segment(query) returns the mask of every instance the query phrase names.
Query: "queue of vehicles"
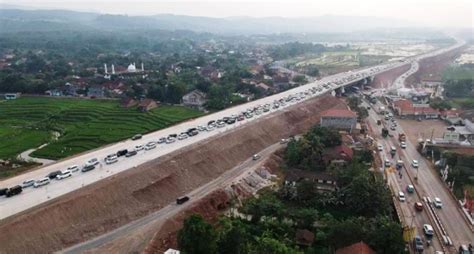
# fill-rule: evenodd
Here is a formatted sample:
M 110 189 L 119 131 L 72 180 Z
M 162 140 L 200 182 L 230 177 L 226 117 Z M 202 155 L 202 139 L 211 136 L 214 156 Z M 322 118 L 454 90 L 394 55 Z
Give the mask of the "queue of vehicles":
M 284 107 L 292 103 L 295 103 L 322 92 L 330 91 L 346 83 L 373 75 L 381 71 L 394 67 L 394 63 L 389 63 L 381 66 L 345 72 L 337 75 L 338 77 L 331 81 L 328 81 L 321 84 L 314 84 L 311 88 L 286 96 L 267 104 L 251 107 L 237 115 L 233 115 L 212 121 L 208 122 L 207 126 L 201 125 L 179 134 L 171 134 L 167 137 L 163 137 L 156 141 L 152 141 L 145 144 L 141 144 L 130 150 L 121 150 L 114 154 L 108 155 L 103 161 L 108 165 L 118 162 L 118 158 L 122 156 L 129 157 L 135 156 L 139 151 L 146 150 L 151 150 L 156 148 L 158 144 L 170 144 L 176 142 L 176 140 L 183 140 L 196 135 L 203 131 L 212 131 L 235 123 L 246 119 L 250 119 L 261 114 Z M 52 172 L 42 179 L 33 180 L 29 180 L 19 185 L 8 188 L 0 188 L 0 196 L 4 195 L 8 197 L 20 194 L 24 188 L 32 186 L 38 188 L 49 184 L 52 179 L 60 180 L 72 177 L 74 173 L 80 171 L 83 173 L 93 170 L 100 162 L 96 157 L 87 162 L 80 168 L 76 165 L 70 167 L 63 171 L 56 171 Z M 137 141 L 143 138 L 143 134 L 136 134 L 131 139 Z M 340 77 L 342 75 L 347 75 L 344 77 Z

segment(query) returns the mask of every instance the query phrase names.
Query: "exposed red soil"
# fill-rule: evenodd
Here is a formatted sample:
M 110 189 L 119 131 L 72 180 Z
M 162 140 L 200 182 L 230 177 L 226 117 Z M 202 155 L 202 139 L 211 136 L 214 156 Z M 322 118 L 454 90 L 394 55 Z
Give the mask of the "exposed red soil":
M 183 213 L 168 220 L 153 237 L 144 252 L 148 254 L 162 253 L 170 248 L 178 249 L 177 244 L 177 233 L 182 228 L 182 224 L 185 218 L 192 214 L 199 214 L 207 221 L 214 224 L 221 213 L 229 207 L 230 199 L 227 193 L 221 190 L 217 190 L 196 203 L 195 205 Z M 283 150 L 280 150 L 275 153 L 267 160 L 265 161 L 264 166 L 267 170 L 273 174 L 281 174 L 280 166 L 283 161 Z M 234 192 L 239 193 L 239 198 L 245 198 L 249 196 L 248 194 L 238 190 L 238 186 L 233 186 Z
M 345 108 L 344 102 L 331 96 L 324 96 L 298 105 L 284 111 L 276 113 L 271 116 L 246 125 L 234 131 L 185 148 L 135 168 L 105 179 L 94 184 L 75 191 L 14 216 L 0 222 L 0 251 L 7 253 L 50 253 L 100 235 L 160 209 L 173 201 L 179 196 L 207 183 L 247 159 L 253 154 L 276 142 L 280 139 L 306 131 L 320 120 L 319 113 L 330 108 Z
M 443 70 L 457 58 L 462 52 L 466 47 L 461 48 L 457 49 L 447 52 L 443 54 L 423 59 L 419 63 L 419 70 L 415 73 L 406 79 L 406 85 L 412 85 L 419 84 L 423 80 L 437 81 L 441 81 L 442 75 Z
M 406 63 L 406 65 L 401 66 L 382 73 L 375 76 L 371 84 L 372 88 L 381 88 L 386 87 L 396 80 L 395 79 L 410 69 L 410 65 Z

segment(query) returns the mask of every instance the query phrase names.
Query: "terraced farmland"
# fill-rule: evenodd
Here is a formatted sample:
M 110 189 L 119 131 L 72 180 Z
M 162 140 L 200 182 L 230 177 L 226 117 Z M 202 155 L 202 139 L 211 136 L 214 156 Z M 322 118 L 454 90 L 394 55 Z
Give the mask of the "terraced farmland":
M 34 97 L 24 97 L 17 100 L 0 102 L 0 158 L 7 158 L 12 157 L 27 149 L 37 147 L 46 142 L 51 142 L 47 146 L 34 152 L 33 156 L 42 158 L 55 159 L 62 158 L 110 143 L 125 139 L 137 133 L 146 133 L 163 128 L 184 120 L 202 115 L 201 112 L 178 106 L 161 106 L 147 113 L 142 113 L 134 109 L 121 108 L 117 101 L 103 100 L 65 99 Z M 61 134 L 58 140 L 54 140 L 54 131 Z

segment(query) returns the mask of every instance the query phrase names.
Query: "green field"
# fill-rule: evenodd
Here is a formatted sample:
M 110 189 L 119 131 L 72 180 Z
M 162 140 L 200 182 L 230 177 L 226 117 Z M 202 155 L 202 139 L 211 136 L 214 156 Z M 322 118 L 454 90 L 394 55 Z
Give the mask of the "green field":
M 138 112 L 136 108 L 126 109 L 120 107 L 118 101 L 110 100 L 64 99 L 37 97 L 23 97 L 17 100 L 7 101 L 0 101 L 0 158 L 11 158 L 28 149 L 37 147 L 47 142 L 51 142 L 47 146 L 34 152 L 32 156 L 50 159 L 59 159 L 107 144 L 128 138 L 137 133 L 145 133 L 164 128 L 187 119 L 201 116 L 201 112 L 178 106 L 161 106 L 146 113 Z M 54 131 L 61 134 L 58 140 L 54 140 Z

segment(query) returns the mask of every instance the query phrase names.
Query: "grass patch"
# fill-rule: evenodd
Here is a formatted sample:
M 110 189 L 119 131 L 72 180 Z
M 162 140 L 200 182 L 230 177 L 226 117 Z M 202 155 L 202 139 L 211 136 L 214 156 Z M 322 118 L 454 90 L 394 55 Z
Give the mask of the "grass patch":
M 126 109 L 120 107 L 118 101 L 109 100 L 64 99 L 37 97 L 23 97 L 19 99 L 0 103 L 0 158 L 9 158 L 25 150 L 36 147 L 48 141 L 53 130 L 61 133 L 60 138 L 41 149 L 34 152 L 32 156 L 50 159 L 59 159 L 92 149 L 107 144 L 128 138 L 138 133 L 146 133 L 161 129 L 190 118 L 201 116 L 202 112 L 179 106 L 162 106 L 145 113 L 138 112 L 135 108 Z

